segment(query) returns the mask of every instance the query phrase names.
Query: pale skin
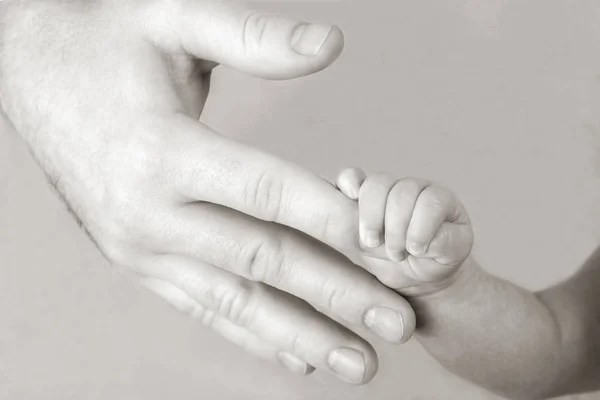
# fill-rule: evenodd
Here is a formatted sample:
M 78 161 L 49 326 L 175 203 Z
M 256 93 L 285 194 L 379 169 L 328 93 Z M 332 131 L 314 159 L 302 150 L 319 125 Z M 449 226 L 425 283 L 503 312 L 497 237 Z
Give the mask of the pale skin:
M 439 204 L 449 207 L 446 219 L 453 228 L 430 243 L 426 253 L 404 252 L 402 234 L 409 238 L 409 226 L 398 230 L 387 247 L 363 251 L 364 264 L 378 279 L 343 257 L 361 250 L 357 240 L 376 246 L 370 223 L 381 219 L 383 203 L 368 211 L 320 177 L 295 165 L 232 140 L 198 121 L 209 93 L 210 72 L 218 63 L 264 79 L 293 79 L 321 71 L 334 62 L 343 49 L 343 33 L 335 26 L 303 24 L 291 18 L 251 10 L 245 5 L 216 0 L 70 0 L 9 0 L 0 3 L 0 115 L 28 145 L 45 173 L 109 261 L 176 307 L 259 357 L 280 362 L 299 374 L 309 374 L 316 366 L 354 385 L 369 382 L 377 372 L 377 355 L 370 344 L 354 332 L 365 327 L 392 344 L 404 343 L 412 336 L 416 323 L 413 306 L 419 317 L 418 339 L 449 369 L 493 390 L 525 398 L 593 389 L 598 375 L 599 298 L 593 291 L 600 285 L 597 256 L 567 284 L 534 295 L 484 274 L 468 256 L 472 239 L 468 217 L 446 190 Z M 400 207 L 389 219 L 405 222 L 415 209 Z M 385 190 L 370 190 L 367 181 L 364 191 L 380 201 Z M 419 232 L 433 234 L 428 213 Z M 393 260 L 409 257 L 404 263 L 385 261 L 388 251 Z M 412 189 L 432 186 L 416 180 Z M 393 189 L 396 181 L 376 184 Z M 370 195 L 363 198 L 363 206 L 371 204 Z
M 600 283 L 600 251 L 595 252 L 577 275 L 566 282 L 538 293 L 532 293 L 484 272 L 472 258 L 473 233 L 469 217 L 463 205 L 451 191 L 421 179 L 411 178 L 398 179 L 388 174 L 367 174 L 353 166 L 342 171 L 336 179 L 336 186 L 349 198 L 358 201 L 360 234 L 364 249 L 365 266 L 378 276 L 380 280 L 409 298 L 419 321 L 415 337 L 447 369 L 489 390 L 514 399 L 537 399 L 600 390 L 600 297 L 596 294 Z
M 319 72 L 338 59 L 345 42 L 339 27 L 305 22 L 220 0 L 13 0 L 0 2 L 0 115 L 27 144 L 54 187 L 111 264 L 176 307 L 257 356 L 280 363 L 301 375 L 319 368 L 352 384 L 368 383 L 379 368 L 374 348 L 355 331 L 366 328 L 397 345 L 410 339 L 416 319 L 409 302 L 342 255 L 357 248 L 356 206 L 325 180 L 311 172 L 259 150 L 237 142 L 199 122 L 209 92 L 210 72 L 218 63 L 263 79 L 293 79 Z

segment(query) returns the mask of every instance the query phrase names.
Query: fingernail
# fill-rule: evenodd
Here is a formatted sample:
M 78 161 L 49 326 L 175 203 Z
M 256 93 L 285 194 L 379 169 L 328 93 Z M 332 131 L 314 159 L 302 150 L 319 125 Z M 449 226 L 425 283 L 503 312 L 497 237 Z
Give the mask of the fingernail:
M 365 325 L 371 329 L 375 333 L 386 341 L 394 343 L 398 343 L 402 341 L 404 334 L 403 320 L 401 314 L 395 310 L 385 307 L 373 307 L 366 313 L 364 321 Z
M 419 243 L 414 242 L 410 242 L 408 245 L 408 251 L 412 254 L 416 255 L 419 254 L 423 254 L 425 250 L 425 246 Z
M 328 357 L 328 363 L 331 369 L 345 380 L 355 384 L 361 383 L 364 377 L 366 367 L 363 355 L 359 351 L 349 348 L 340 348 L 332 351 Z
M 306 375 L 313 371 L 314 367 L 311 366 L 299 358 L 289 353 L 285 352 L 280 352 L 278 355 L 280 362 L 291 371 L 298 374 L 302 375 Z
M 370 230 L 372 231 L 367 231 L 365 234 L 365 239 L 364 237 L 365 245 L 369 248 L 376 248 L 380 246 L 381 244 L 381 237 L 380 232 L 375 230 Z
M 301 24 L 296 29 L 291 40 L 292 48 L 299 54 L 307 56 L 313 56 L 317 55 L 332 29 L 332 26 L 320 24 Z
M 405 250 L 395 250 L 391 249 L 387 251 L 389 258 L 393 261 L 398 262 L 402 262 L 406 260 L 407 256 L 407 254 Z
M 359 196 L 359 193 L 355 186 L 349 188 L 347 193 L 349 198 L 353 200 L 357 200 Z

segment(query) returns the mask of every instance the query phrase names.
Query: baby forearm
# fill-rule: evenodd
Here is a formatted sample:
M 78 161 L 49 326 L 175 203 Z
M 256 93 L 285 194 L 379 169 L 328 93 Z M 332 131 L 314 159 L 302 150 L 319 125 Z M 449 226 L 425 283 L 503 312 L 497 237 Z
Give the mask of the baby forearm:
M 434 295 L 409 299 L 417 314 L 418 325 L 416 338 L 441 364 L 451 371 L 485 388 L 508 397 L 529 399 L 542 398 L 552 393 L 560 371 L 562 350 L 561 333 L 552 313 L 536 295 L 505 281 L 485 273 L 473 260 L 468 259 L 458 280 L 450 287 Z

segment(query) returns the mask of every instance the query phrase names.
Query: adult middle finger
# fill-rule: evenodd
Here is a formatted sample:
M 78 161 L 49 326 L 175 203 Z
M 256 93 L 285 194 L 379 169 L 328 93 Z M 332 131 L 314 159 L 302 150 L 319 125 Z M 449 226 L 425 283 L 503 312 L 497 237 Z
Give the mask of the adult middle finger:
M 388 342 L 403 343 L 411 337 L 415 326 L 414 312 L 407 301 L 367 272 L 334 250 L 302 233 L 278 224 L 262 221 L 233 210 L 210 203 L 190 203 L 181 207 L 167 218 L 167 223 L 153 245 L 164 253 L 181 254 L 211 264 L 256 282 L 262 282 L 293 295 L 310 303 L 332 318 L 340 317 L 349 326 L 365 326 Z

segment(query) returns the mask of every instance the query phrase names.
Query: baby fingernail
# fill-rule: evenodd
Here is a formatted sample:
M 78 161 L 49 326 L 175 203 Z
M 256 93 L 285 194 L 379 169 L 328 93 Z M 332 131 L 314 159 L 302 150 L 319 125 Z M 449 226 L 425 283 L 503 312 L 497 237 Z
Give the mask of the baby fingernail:
M 370 248 L 376 248 L 380 246 L 381 244 L 381 236 L 379 232 L 375 230 L 371 230 L 366 232 L 364 240 L 366 246 Z
M 328 363 L 331 369 L 345 380 L 351 383 L 358 384 L 363 380 L 366 368 L 364 357 L 359 351 L 349 348 L 340 348 L 332 351 L 328 357 Z
M 350 199 L 354 200 L 358 199 L 359 195 L 359 191 L 354 187 L 355 186 L 351 187 L 346 191 L 348 192 L 347 194 Z
M 314 368 L 299 358 L 289 353 L 285 352 L 280 352 L 278 355 L 280 362 L 291 371 L 298 374 L 306 375 L 312 372 Z
M 385 307 L 373 307 L 366 313 L 364 321 L 365 325 L 371 329 L 372 331 L 385 340 L 392 343 L 398 343 L 402 341 L 404 334 L 404 329 L 402 316 L 398 311 Z

